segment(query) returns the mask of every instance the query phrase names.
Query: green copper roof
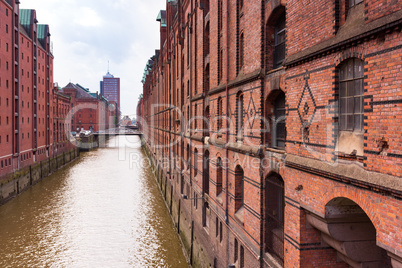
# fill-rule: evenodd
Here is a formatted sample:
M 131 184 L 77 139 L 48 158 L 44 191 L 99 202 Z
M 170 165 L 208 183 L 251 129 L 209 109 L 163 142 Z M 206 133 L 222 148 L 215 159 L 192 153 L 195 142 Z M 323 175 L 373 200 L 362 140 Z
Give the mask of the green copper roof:
M 38 24 L 37 27 L 37 35 L 38 39 L 46 39 L 47 37 L 48 29 L 48 25 Z
M 32 32 L 32 25 L 34 22 L 34 13 L 35 11 L 31 9 L 20 9 L 20 14 L 19 19 L 20 17 L 20 23 L 24 28 L 30 37 L 32 38 L 31 34 Z
M 89 92 L 89 89 L 88 88 L 84 88 L 84 87 L 77 83 L 76 86 L 77 86 L 86 92 Z
M 161 27 L 165 27 L 167 26 L 166 19 L 166 12 L 165 10 L 161 10 L 158 15 L 156 21 L 162 22 L 161 23 Z
M 37 27 L 37 37 L 41 44 L 42 44 L 43 48 L 44 48 L 48 47 L 46 46 L 47 36 L 49 32 L 49 27 L 48 25 L 38 24 Z

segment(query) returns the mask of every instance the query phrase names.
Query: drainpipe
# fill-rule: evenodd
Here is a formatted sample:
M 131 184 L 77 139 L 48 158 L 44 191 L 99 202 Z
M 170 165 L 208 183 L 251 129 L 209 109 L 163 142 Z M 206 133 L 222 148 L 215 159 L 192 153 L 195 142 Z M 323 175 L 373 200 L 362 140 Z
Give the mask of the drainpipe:
M 226 33 L 226 87 L 226 113 L 227 119 L 229 116 L 228 112 L 229 102 L 229 94 L 228 90 L 229 76 L 229 31 L 229 2 L 228 0 L 226 1 L 227 5 L 227 15 L 226 28 L 227 26 Z M 228 199 L 229 189 L 229 183 L 228 185 L 229 179 L 228 175 L 229 165 L 229 153 L 227 148 L 226 151 L 226 196 L 225 213 L 225 220 L 227 231 L 228 234 L 229 232 L 229 224 L 228 205 L 229 197 Z M 229 142 L 230 130 L 229 120 L 226 120 L 227 133 L 226 134 L 226 146 Z M 227 235 L 227 247 L 226 256 L 227 260 L 226 263 L 229 264 L 229 251 L 230 253 L 229 246 L 229 235 Z

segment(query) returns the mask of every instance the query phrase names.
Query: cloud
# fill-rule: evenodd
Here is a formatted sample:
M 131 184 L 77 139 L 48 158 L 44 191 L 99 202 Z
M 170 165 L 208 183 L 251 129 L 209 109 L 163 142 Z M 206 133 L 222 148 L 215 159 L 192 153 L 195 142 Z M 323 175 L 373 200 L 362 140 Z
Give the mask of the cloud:
M 54 81 L 63 87 L 70 81 L 88 87 L 93 92 L 99 91 L 99 82 L 107 71 L 108 61 L 110 61 L 110 72 L 117 77 L 121 77 L 121 106 L 123 114 L 134 114 L 139 95 L 142 93 L 142 87 L 141 80 L 146 62 L 155 53 L 155 49 L 159 49 L 159 23 L 155 20 L 160 10 L 165 8 L 166 0 L 88 0 L 84 1 L 76 0 L 21 0 L 20 8 L 27 8 L 36 9 L 39 23 L 50 25 L 51 37 L 53 44 L 55 58 L 54 63 Z
M 88 7 L 80 7 L 77 12 L 74 13 L 74 17 L 73 22 L 81 26 L 88 27 L 101 26 L 102 24 L 102 18 L 98 15 L 96 11 Z

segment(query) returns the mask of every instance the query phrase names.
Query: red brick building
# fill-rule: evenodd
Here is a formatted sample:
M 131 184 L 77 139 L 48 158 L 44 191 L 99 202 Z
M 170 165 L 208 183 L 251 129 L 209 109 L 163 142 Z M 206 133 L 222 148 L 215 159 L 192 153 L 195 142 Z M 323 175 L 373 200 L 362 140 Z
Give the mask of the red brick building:
M 53 86 L 53 56 L 50 47 L 50 41 L 49 26 L 38 24 L 35 10 L 19 10 L 19 1 L 9 0 L 0 2 L 0 67 L 1 71 L 0 90 L 0 174 L 6 174 L 30 165 L 34 162 L 43 160 L 51 156 L 52 136 L 52 126 L 50 114 L 51 106 L 51 90 Z
M 144 92 L 139 112 L 148 150 L 158 170 L 158 176 L 175 222 L 193 265 L 225 267 L 231 264 L 243 267 L 402 267 L 402 95 L 400 90 L 402 78 L 402 6 L 400 1 L 368 0 L 280 1 L 178 0 L 167 2 L 166 11 L 159 12 L 161 47 L 146 65 L 143 82 Z
M 71 120 L 68 120 L 68 116 L 70 112 L 71 108 L 71 98 L 68 96 L 63 94 L 59 88 L 55 87 L 52 92 L 53 100 L 53 109 L 52 113 L 53 123 L 53 141 L 52 139 L 53 147 L 53 155 L 55 155 L 70 150 L 74 145 L 70 143 Z
M 70 83 L 59 91 L 71 99 L 70 115 L 71 119 L 71 131 L 91 130 L 94 131 L 105 130 L 113 126 L 114 126 L 113 118 L 115 114 L 115 105 L 109 103 L 107 99 L 97 93 L 90 93 L 89 89 L 85 88 L 78 84 Z

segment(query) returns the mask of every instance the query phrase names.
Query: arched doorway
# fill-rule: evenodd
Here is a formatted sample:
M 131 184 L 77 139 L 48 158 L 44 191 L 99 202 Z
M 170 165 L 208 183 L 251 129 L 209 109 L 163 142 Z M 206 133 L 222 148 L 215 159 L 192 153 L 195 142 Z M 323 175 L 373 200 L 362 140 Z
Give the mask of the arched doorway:
M 325 207 L 325 218 L 312 214 L 307 214 L 307 222 L 312 226 L 320 231 L 322 240 L 336 251 L 337 260 L 341 260 L 352 267 L 379 267 L 383 268 L 392 267 L 390 258 L 385 250 L 376 245 L 376 230 L 370 219 L 361 207 L 353 201 L 347 198 L 339 197 L 331 200 Z

